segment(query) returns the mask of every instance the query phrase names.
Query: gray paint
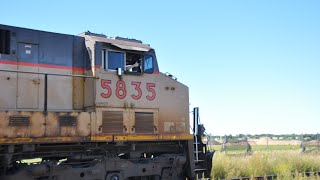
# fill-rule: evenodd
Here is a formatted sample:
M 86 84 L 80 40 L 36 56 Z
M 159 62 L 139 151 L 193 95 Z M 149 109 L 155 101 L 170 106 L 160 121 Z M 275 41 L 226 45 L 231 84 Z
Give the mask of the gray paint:
M 78 37 L 74 36 L 73 41 L 73 62 L 72 66 L 81 68 L 85 67 L 86 53 L 85 55 L 86 50 L 85 47 L 84 38 L 80 37 Z
M 39 31 L 32 30 L 28 29 L 16 28 L 11 28 L 14 33 L 15 31 L 18 40 L 19 42 L 35 44 L 39 44 Z
M 95 65 L 97 65 L 101 66 L 102 64 L 102 52 L 101 54 L 102 50 L 102 43 L 100 42 L 96 42 L 95 45 Z
M 2 54 L 0 59 L 8 60 L 14 62 L 16 62 L 19 55 L 17 51 L 18 51 L 18 43 L 24 43 L 36 45 L 37 43 L 39 46 L 39 63 L 41 64 L 56 65 L 72 67 L 73 66 L 79 68 L 84 68 L 85 54 L 84 47 L 85 49 L 84 39 L 83 37 L 63 34 L 41 31 L 3 25 L 0 24 L 0 29 L 11 30 L 11 43 L 10 47 L 11 55 L 6 55 Z M 31 60 L 27 60 L 24 62 L 34 62 Z
M 73 61 L 72 57 L 73 47 L 73 36 L 63 35 L 58 35 L 50 33 L 40 33 L 40 64 L 48 64 L 55 65 L 68 66 L 72 66 L 72 61 Z
M 38 45 L 23 43 L 18 43 L 18 58 L 19 62 L 26 62 L 38 64 L 39 60 L 38 56 L 39 54 L 38 49 Z
M 11 55 L 1 55 L 1 59 L 9 60 L 15 62 L 18 55 L 17 51 L 18 43 L 39 44 L 39 63 L 42 64 L 55 65 L 73 67 L 90 69 L 91 66 L 89 56 L 85 46 L 85 41 L 84 37 L 63 34 L 41 31 L 9 26 L 4 25 L 0 25 L 0 28 L 3 29 L 10 30 L 12 35 L 11 38 Z M 102 61 L 101 52 L 103 46 L 110 47 L 110 49 L 120 49 L 105 43 L 96 41 L 95 45 L 95 49 L 92 49 L 92 53 L 94 50 L 95 65 L 102 65 L 101 59 Z M 156 59 L 155 51 L 151 48 L 146 54 L 150 54 Z M 159 72 L 157 61 L 154 61 L 154 71 Z M 31 61 L 25 61 L 28 62 L 33 62 Z

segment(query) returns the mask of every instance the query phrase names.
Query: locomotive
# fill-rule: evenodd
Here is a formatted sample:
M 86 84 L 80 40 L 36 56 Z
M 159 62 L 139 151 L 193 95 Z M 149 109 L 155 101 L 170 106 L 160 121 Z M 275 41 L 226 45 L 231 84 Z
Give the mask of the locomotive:
M 78 35 L 69 35 L 4 25 L 0 25 L 0 179 L 23 180 L 43 179 L 60 180 L 66 179 L 115 180 L 146 180 L 193 179 L 197 176 L 210 175 L 211 165 L 211 157 L 207 151 L 206 145 L 201 140 L 203 133 L 203 125 L 199 124 L 198 108 L 194 108 L 193 127 L 193 134 L 190 133 L 189 112 L 189 100 L 188 87 L 178 81 L 175 77 L 168 73 L 160 73 L 155 50 L 149 45 L 139 40 L 120 37 L 113 38 L 102 34 L 98 34 L 87 31 Z

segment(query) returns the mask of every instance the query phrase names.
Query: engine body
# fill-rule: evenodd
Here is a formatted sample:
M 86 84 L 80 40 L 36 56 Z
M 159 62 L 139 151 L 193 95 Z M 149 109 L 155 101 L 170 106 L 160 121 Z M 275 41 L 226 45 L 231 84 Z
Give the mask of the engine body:
M 28 29 L 4 25 L 0 25 L 1 44 L 0 51 L 0 140 L 1 147 L 0 154 L 1 178 L 6 179 L 13 179 L 23 177 L 27 179 L 47 178 L 54 179 L 80 179 L 147 179 L 194 178 L 194 149 L 193 142 L 194 138 L 189 129 L 189 104 L 188 87 L 178 81 L 170 75 L 164 74 L 159 71 L 157 59 L 154 49 L 138 40 L 118 37 L 110 38 L 104 35 L 86 32 L 76 36 Z M 40 158 L 42 162 L 34 163 L 23 163 L 23 159 L 33 159 Z

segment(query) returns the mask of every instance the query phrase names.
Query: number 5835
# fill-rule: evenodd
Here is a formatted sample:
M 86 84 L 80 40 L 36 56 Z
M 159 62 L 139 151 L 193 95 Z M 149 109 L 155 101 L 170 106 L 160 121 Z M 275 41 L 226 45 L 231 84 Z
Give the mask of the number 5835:
M 116 86 L 115 93 L 118 98 L 121 99 L 125 98 L 127 95 L 126 85 L 124 81 L 120 80 L 118 80 L 116 84 Z M 112 85 L 112 81 L 110 80 L 105 79 L 101 79 L 101 87 L 107 91 L 100 94 L 102 98 L 109 98 L 112 94 L 112 89 L 110 86 Z M 135 90 L 135 91 L 131 96 L 133 99 L 138 100 L 142 97 L 143 93 L 142 94 L 141 83 L 141 82 L 132 81 L 130 86 L 134 86 Z M 147 97 L 145 98 L 151 101 L 155 99 L 156 96 L 155 85 L 154 83 L 146 83 L 146 86 L 142 88 L 147 88 L 145 89 L 149 92 L 148 93 L 145 97 Z

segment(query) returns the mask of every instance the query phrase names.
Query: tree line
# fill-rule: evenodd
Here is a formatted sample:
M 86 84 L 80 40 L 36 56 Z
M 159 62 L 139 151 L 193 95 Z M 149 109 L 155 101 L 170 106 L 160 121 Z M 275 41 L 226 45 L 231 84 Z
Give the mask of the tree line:
M 233 135 L 231 134 L 222 136 L 220 135 L 212 135 L 211 134 L 210 139 L 230 139 L 228 140 L 235 139 L 239 140 L 252 139 L 258 139 L 263 137 L 267 137 L 272 139 L 285 140 L 304 140 L 308 141 L 313 140 L 318 140 L 320 139 L 320 135 L 319 133 L 317 134 L 241 134 Z

